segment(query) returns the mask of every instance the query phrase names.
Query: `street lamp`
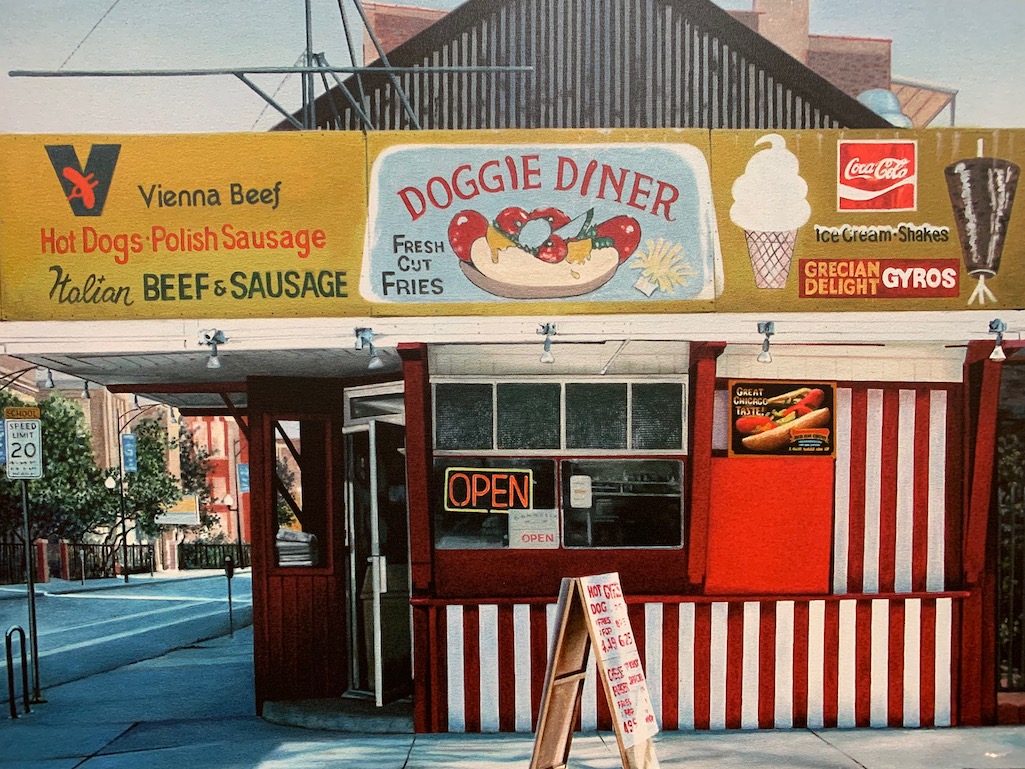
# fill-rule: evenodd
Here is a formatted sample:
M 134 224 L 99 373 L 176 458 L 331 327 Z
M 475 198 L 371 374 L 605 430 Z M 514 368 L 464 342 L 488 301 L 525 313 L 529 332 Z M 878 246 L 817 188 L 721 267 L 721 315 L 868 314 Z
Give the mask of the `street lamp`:
M 108 490 L 113 490 L 116 484 L 119 488 L 122 542 L 122 566 L 124 582 L 129 583 L 128 564 L 127 518 L 125 489 L 124 448 L 123 438 L 125 429 L 134 421 L 140 417 L 146 412 L 163 404 L 153 403 L 143 406 L 138 406 L 117 415 L 117 438 L 119 457 L 118 480 L 109 475 L 103 483 Z
M 237 539 L 237 547 L 238 565 L 240 569 L 244 564 L 244 556 L 243 537 L 241 525 L 240 510 L 241 504 L 235 505 L 235 498 L 229 493 L 223 498 L 222 502 L 229 510 L 235 513 Z

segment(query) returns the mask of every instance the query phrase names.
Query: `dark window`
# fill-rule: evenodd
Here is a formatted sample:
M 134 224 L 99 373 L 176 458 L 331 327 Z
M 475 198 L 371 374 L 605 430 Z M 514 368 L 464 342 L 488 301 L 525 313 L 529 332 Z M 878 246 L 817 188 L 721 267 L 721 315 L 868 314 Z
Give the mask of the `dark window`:
M 437 384 L 435 390 L 436 448 L 443 450 L 493 449 L 493 419 L 492 384 Z
M 572 383 L 566 385 L 566 447 L 570 449 L 627 448 L 627 384 L 598 384 Z
M 590 460 L 566 460 L 561 463 L 563 523 L 563 543 L 568 547 L 614 548 L 619 547 L 681 547 L 683 542 L 682 507 L 682 463 L 675 460 L 594 459 Z
M 506 383 L 497 385 L 498 417 L 498 449 L 559 449 L 560 442 L 561 387 L 557 384 Z
M 631 410 L 632 414 L 631 435 L 632 449 L 659 449 L 678 450 L 682 449 L 683 387 L 678 383 L 658 383 L 646 384 L 634 383 L 632 387 L 632 399 Z

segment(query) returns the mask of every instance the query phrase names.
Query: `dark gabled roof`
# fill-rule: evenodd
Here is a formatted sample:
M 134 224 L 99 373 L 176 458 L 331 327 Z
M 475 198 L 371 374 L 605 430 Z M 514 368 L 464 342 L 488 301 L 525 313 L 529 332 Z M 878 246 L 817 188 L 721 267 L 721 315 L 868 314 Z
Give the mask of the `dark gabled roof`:
M 394 67 L 460 66 L 464 67 L 533 66 L 532 72 L 396 73 L 422 129 L 635 127 L 786 128 L 886 127 L 890 124 L 708 0 L 470 0 L 387 55 Z M 364 106 L 374 129 L 401 129 L 414 127 L 398 93 L 386 74 L 363 75 Z M 318 128 L 360 129 L 363 121 L 336 87 L 316 100 Z M 351 94 L 360 94 L 356 76 L 344 81 Z

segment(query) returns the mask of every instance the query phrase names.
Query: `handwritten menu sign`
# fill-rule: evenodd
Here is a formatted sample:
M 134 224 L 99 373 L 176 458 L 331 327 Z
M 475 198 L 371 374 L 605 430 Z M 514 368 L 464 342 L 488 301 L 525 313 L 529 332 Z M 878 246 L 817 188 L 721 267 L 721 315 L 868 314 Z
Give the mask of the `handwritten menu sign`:
M 618 572 L 581 578 L 587 607 L 587 617 L 605 687 L 612 695 L 611 710 L 621 732 L 624 746 L 629 747 L 655 734 L 658 730 L 636 644 L 634 639 L 621 589 Z
M 609 574 L 563 579 L 557 609 L 558 624 L 550 652 L 530 769 L 564 769 L 567 765 L 573 729 L 580 705 L 592 644 L 599 677 L 611 714 L 624 769 L 658 769 L 659 765 L 651 739 L 658 729 L 629 618 L 618 574 Z

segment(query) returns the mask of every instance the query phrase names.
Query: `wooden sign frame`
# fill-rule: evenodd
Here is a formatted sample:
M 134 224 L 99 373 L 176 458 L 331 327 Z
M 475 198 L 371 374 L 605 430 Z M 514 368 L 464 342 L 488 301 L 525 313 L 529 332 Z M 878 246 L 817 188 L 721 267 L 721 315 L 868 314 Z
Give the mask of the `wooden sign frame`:
M 576 721 L 588 667 L 588 657 L 593 644 L 597 671 L 610 711 L 624 769 L 660 769 L 651 738 L 658 730 L 629 622 L 617 572 L 591 577 L 564 578 L 561 583 L 557 614 L 557 625 L 550 650 L 530 769 L 567 769 L 573 729 Z M 633 671 L 629 678 L 622 674 L 627 665 Z

